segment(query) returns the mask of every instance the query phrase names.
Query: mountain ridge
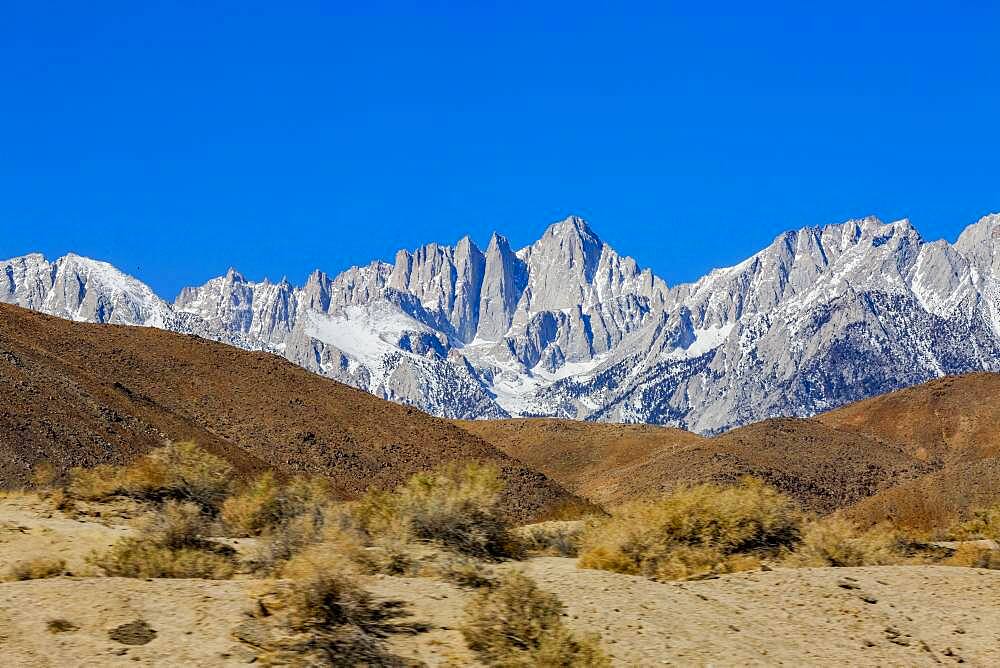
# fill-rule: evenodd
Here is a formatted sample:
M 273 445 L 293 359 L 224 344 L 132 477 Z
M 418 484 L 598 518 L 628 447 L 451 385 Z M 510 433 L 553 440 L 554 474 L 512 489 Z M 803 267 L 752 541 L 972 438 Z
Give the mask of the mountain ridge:
M 548 416 L 598 421 L 666 424 L 708 434 L 770 417 L 805 416 L 943 375 L 1000 368 L 1000 216 L 992 214 L 967 227 L 955 243 L 925 241 L 907 219 L 886 224 L 873 217 L 783 232 L 766 248 L 738 264 L 674 287 L 605 244 L 584 220 L 574 215 L 549 226 L 537 241 L 516 251 L 496 232 L 484 252 L 467 235 L 452 247 L 433 243 L 412 251 L 400 250 L 392 264 L 379 261 L 351 268 L 334 277 L 316 269 L 300 288 L 287 280 L 251 282 L 234 269 L 199 286 L 184 288 L 170 304 L 110 265 L 69 255 L 51 262 L 36 254 L 0 262 L 0 300 L 77 320 L 154 326 L 218 340 L 247 349 L 275 352 L 309 370 L 449 419 Z

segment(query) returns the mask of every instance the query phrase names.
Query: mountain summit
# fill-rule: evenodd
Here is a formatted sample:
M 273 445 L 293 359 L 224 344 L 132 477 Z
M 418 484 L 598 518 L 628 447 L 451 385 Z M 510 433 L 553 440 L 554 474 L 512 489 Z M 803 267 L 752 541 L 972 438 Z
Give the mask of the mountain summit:
M 602 241 L 584 220 L 573 215 L 550 226 L 538 240 L 516 252 L 502 235 L 494 234 L 484 252 L 467 236 L 451 247 L 434 243 L 398 252 L 392 264 L 377 261 L 332 277 L 317 269 L 304 285 L 249 281 L 236 271 L 184 290 L 169 305 L 139 281 L 104 263 L 68 255 L 51 263 L 38 253 L 0 262 L 0 300 L 75 320 L 151 326 L 196 334 L 246 348 L 275 352 L 310 370 L 447 418 L 554 416 L 604 421 L 663 423 L 708 434 L 771 416 L 804 416 L 947 374 L 1000 369 L 1000 216 L 991 215 L 968 227 L 954 244 L 925 241 L 907 220 L 885 223 L 873 217 L 785 232 L 765 249 L 733 267 L 717 269 L 697 281 L 672 287 Z

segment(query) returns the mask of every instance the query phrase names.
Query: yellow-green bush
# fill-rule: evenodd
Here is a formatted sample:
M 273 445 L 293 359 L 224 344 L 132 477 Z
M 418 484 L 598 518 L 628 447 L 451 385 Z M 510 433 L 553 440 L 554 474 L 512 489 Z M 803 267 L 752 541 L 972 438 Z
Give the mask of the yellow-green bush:
M 902 561 L 903 557 L 899 549 L 899 540 L 893 531 L 884 527 L 876 527 L 862 532 L 849 520 L 834 516 L 820 519 L 806 525 L 802 534 L 802 540 L 795 550 L 785 561 L 786 565 L 813 567 L 845 567 L 894 564 Z
M 164 547 L 139 538 L 124 538 L 117 543 L 107 552 L 90 558 L 91 563 L 103 570 L 106 575 L 112 577 L 229 579 L 235 571 L 233 559 L 224 553 L 191 548 L 173 549 Z
M 467 606 L 464 622 L 460 629 L 469 647 L 483 663 L 492 666 L 518 667 L 527 666 L 598 668 L 610 665 L 610 661 L 599 647 L 598 639 L 593 637 L 576 637 L 562 624 L 563 605 L 555 595 L 540 590 L 535 582 L 517 571 L 508 574 L 492 588 L 482 590 Z
M 987 539 L 1000 540 L 1000 505 L 977 509 L 972 512 L 972 516 L 968 521 L 956 524 L 948 532 L 951 539 L 956 540 Z
M 64 560 L 56 558 L 36 558 L 27 561 L 17 562 L 10 568 L 9 575 L 10 579 L 21 581 L 54 577 L 64 574 L 66 565 Z
M 433 471 L 416 474 L 393 492 L 371 491 L 356 505 L 355 514 L 363 530 L 373 536 L 388 536 L 400 541 L 429 541 L 458 552 L 482 558 L 500 558 L 520 554 L 520 547 L 499 510 L 497 501 L 504 485 L 495 466 L 468 463 L 446 465 Z
M 232 467 L 226 462 L 202 449 L 192 442 L 167 444 L 150 452 L 126 467 L 100 466 L 89 469 L 73 468 L 67 491 L 73 497 L 86 500 L 100 500 L 117 495 L 158 502 L 170 499 L 193 502 L 209 512 L 216 512 L 231 489 Z
M 938 562 L 943 565 L 978 568 L 1000 569 L 1000 550 L 994 550 L 972 543 L 967 543 L 958 546 L 951 554 Z
M 307 513 L 318 514 L 330 501 L 329 485 L 325 479 L 296 477 L 282 486 L 271 472 L 266 472 L 241 490 L 226 499 L 222 506 L 221 516 L 231 536 L 259 536 L 280 528 L 294 518 Z
M 235 561 L 231 550 L 208 540 L 210 523 L 195 503 L 168 501 L 149 518 L 136 536 L 121 539 L 105 553 L 91 555 L 89 561 L 110 576 L 145 578 L 190 578 L 223 579 L 231 577 L 235 570 Z
M 659 500 L 636 502 L 622 507 L 609 518 L 597 521 L 587 528 L 582 539 L 580 563 L 581 567 L 675 579 L 753 568 L 758 562 L 758 557 L 779 555 L 799 541 L 803 517 L 792 500 L 755 479 L 744 479 L 738 486 L 724 487 L 714 484 L 705 484 L 679 489 Z

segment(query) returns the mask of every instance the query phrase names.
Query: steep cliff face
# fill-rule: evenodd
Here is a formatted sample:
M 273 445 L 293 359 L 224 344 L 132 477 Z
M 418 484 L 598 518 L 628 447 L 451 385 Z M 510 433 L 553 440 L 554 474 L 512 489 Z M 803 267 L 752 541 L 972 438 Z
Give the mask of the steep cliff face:
M 516 252 L 502 235 L 494 234 L 484 253 L 466 236 L 453 247 L 434 244 L 398 253 L 393 264 L 377 262 L 332 277 L 316 270 L 303 285 L 249 281 L 234 270 L 199 287 L 184 289 L 171 307 L 146 286 L 106 264 L 71 255 L 52 262 L 33 254 L 0 263 L 0 300 L 78 320 L 146 325 L 195 333 L 243 347 L 274 351 L 310 370 L 442 416 L 462 418 L 549 415 L 581 419 L 672 424 L 707 433 L 771 416 L 810 414 L 946 374 L 1000 368 L 1000 216 L 991 215 L 968 227 L 954 244 L 925 241 L 907 220 L 886 223 L 870 218 L 784 232 L 766 248 L 736 266 L 715 270 L 693 283 L 671 287 L 604 243 L 582 218 L 571 217 L 550 226 L 538 241 Z

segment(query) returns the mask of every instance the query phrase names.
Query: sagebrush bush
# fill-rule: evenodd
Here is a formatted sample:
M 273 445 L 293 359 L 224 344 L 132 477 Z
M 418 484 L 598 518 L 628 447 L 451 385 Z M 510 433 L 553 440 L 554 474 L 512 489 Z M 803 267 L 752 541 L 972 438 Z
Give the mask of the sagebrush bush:
M 9 574 L 10 579 L 22 581 L 54 577 L 64 574 L 66 565 L 64 560 L 57 558 L 49 558 L 43 557 L 15 563 L 10 569 Z
M 949 529 L 948 534 L 951 539 L 956 540 L 988 539 L 1000 540 L 1000 505 L 977 509 L 972 511 L 970 519 L 964 522 L 957 523 Z
M 587 528 L 582 539 L 580 566 L 671 579 L 677 579 L 752 568 L 758 563 L 758 557 L 777 555 L 794 545 L 799 540 L 803 517 L 793 500 L 754 479 L 744 479 L 738 486 L 724 487 L 714 484 L 705 484 L 678 489 L 660 500 L 635 502 L 622 507 L 610 518 L 597 521 Z
M 877 527 L 864 531 L 859 530 L 855 524 L 843 518 L 831 516 L 808 523 L 803 530 L 802 539 L 794 551 L 785 561 L 786 565 L 812 567 L 845 567 L 895 564 L 902 562 L 903 556 L 900 552 L 898 536 L 893 531 L 885 527 Z
M 580 544 L 585 527 L 584 521 L 550 521 L 519 527 L 514 530 L 515 535 L 521 540 L 525 550 L 530 553 L 558 556 L 573 557 L 578 556 Z
M 324 524 L 327 518 L 321 509 L 314 509 L 309 512 L 287 518 L 280 524 L 269 529 L 263 536 L 257 548 L 254 560 L 257 570 L 268 572 L 280 569 L 281 565 L 306 548 L 322 541 Z
M 502 558 L 520 554 L 520 546 L 498 508 L 499 495 L 503 488 L 503 483 L 495 466 L 474 463 L 460 464 L 453 463 L 428 472 L 416 474 L 393 492 L 371 491 L 357 504 L 355 513 L 363 529 L 371 535 L 389 536 L 401 541 L 430 541 L 458 552 L 482 558 Z
M 330 502 L 330 493 L 328 481 L 322 479 L 297 477 L 282 486 L 271 472 L 266 472 L 241 490 L 226 499 L 222 506 L 221 516 L 231 536 L 259 536 L 282 527 L 294 518 L 307 513 L 315 514 Z
M 493 575 L 487 566 L 477 559 L 459 554 L 450 554 L 441 556 L 429 569 L 429 574 L 438 577 L 459 587 L 477 589 L 493 587 L 494 583 Z
M 53 465 L 49 462 L 45 461 L 35 463 L 32 467 L 31 480 L 33 485 L 37 488 L 45 489 L 53 486 L 58 477 L 58 473 Z
M 211 523 L 196 503 L 168 501 L 147 519 L 136 536 L 122 538 L 105 553 L 91 555 L 89 561 L 110 576 L 145 578 L 188 578 L 225 579 L 231 577 L 235 571 L 235 561 L 232 550 L 208 540 Z
M 563 606 L 557 597 L 538 588 L 535 582 L 520 572 L 515 571 L 508 574 L 491 588 L 482 590 L 467 606 L 464 621 L 460 630 L 469 648 L 474 651 L 482 662 L 491 666 L 605 667 L 612 664 L 600 648 L 597 639 L 592 637 L 577 638 L 562 623 Z
M 86 500 L 102 500 L 115 495 L 159 502 L 170 500 L 191 501 L 207 512 L 216 513 L 229 492 L 233 470 L 228 463 L 202 449 L 192 442 L 169 444 L 151 451 L 125 468 L 103 465 L 89 469 L 73 468 L 67 491 L 73 497 Z
M 973 542 L 960 545 L 944 558 L 938 561 L 941 565 L 952 566 L 977 568 L 1000 569 L 1000 551 L 986 548 Z
M 265 649 L 264 662 L 282 665 L 387 666 L 405 664 L 386 650 L 384 640 L 392 633 L 411 630 L 395 621 L 409 615 L 400 601 L 378 601 L 328 555 L 323 558 L 310 559 L 303 554 L 287 565 L 283 575 L 293 579 L 281 585 L 275 596 L 262 604 L 276 619 L 278 630 Z
M 223 553 L 191 548 L 171 549 L 136 538 L 126 538 L 119 541 L 108 552 L 91 557 L 90 562 L 103 570 L 106 575 L 111 577 L 229 579 L 235 571 L 235 565 L 232 558 Z

